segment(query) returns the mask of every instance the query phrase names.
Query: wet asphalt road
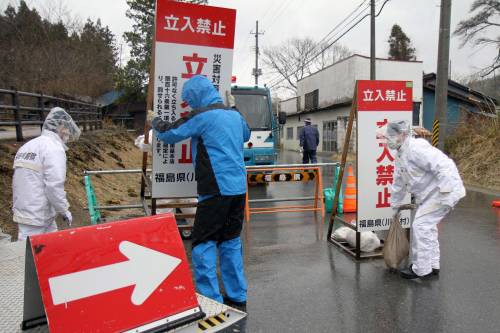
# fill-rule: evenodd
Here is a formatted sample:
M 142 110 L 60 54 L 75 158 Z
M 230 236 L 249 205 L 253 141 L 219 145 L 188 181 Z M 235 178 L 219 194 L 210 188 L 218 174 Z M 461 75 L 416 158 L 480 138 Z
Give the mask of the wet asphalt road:
M 500 212 L 491 208 L 490 203 L 494 197 L 476 192 L 470 192 L 440 225 L 441 259 L 441 272 L 440 277 L 424 281 L 408 281 L 388 272 L 382 259 L 356 262 L 338 248 L 325 241 L 327 224 L 312 213 L 290 213 L 253 215 L 242 235 L 245 248 L 245 266 L 248 282 L 248 319 L 238 327 L 240 332 L 465 332 L 500 332 Z M 299 196 L 312 194 L 312 184 L 305 186 L 294 184 L 272 184 L 267 186 L 255 186 L 250 189 L 250 198 Z M 291 163 L 299 160 L 298 154 L 286 153 L 284 160 Z M 331 183 L 331 173 L 326 172 L 325 181 Z

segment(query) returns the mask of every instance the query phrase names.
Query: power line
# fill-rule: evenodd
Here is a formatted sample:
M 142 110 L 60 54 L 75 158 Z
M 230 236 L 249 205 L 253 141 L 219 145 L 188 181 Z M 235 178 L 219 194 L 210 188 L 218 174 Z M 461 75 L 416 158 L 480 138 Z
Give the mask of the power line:
M 277 15 L 275 15 L 274 19 L 271 20 L 271 25 L 267 27 L 267 30 L 269 30 L 278 20 L 290 5 L 293 2 L 290 0 L 288 0 L 288 3 L 279 11 Z
M 278 5 L 279 6 L 275 7 L 274 14 L 275 18 L 277 13 L 278 15 L 285 4 L 290 5 L 290 0 L 283 0 L 282 2 L 273 2 L 273 3 L 266 12 L 262 20 L 264 20 L 269 14 L 273 12 L 273 10 L 274 4 L 278 3 Z M 246 53 L 241 63 L 243 68 L 247 64 L 250 58 L 251 52 L 248 52 L 247 48 L 250 37 L 251 33 L 247 37 L 243 46 L 243 47 L 239 49 L 246 52 Z
M 275 14 L 274 15 L 279 12 L 280 8 L 285 4 L 287 0 L 283 0 L 282 2 L 274 1 L 273 0 L 273 5 L 267 10 L 264 16 L 263 18 L 262 16 L 262 21 L 265 22 L 265 20 L 268 16 L 271 13 Z M 274 7 L 274 6 L 274 4 L 278 4 L 278 5 L 273 12 L 272 8 Z
M 369 8 L 370 8 L 370 2 L 368 2 L 364 8 L 354 17 L 348 22 L 344 25 L 342 24 L 345 22 L 369 0 L 364 0 L 350 13 L 339 23 L 324 37 L 319 41 L 315 47 L 310 50 L 310 53 L 312 53 L 318 48 L 325 44 L 327 44 L 340 33 L 350 24 L 353 22 Z M 270 81 L 271 81 L 268 85 L 272 86 L 279 82 L 284 81 L 279 75 L 273 79 L 271 77 Z M 332 44 L 328 46 L 322 50 L 315 54 L 313 60 L 327 50 Z M 296 73 L 302 68 L 299 64 L 293 73 L 291 73 L 287 78 Z M 386 2 L 390 0 L 386 0 L 382 6 L 379 12 L 376 16 L 378 16 L 383 8 Z M 342 26 L 335 34 L 331 35 L 336 29 L 341 26 Z M 371 14 L 367 14 L 361 20 L 370 15 Z M 384 0 L 377 0 L 376 3 L 383 1 Z M 308 64 L 304 64 L 302 67 L 306 66 Z M 330 34 L 331 37 L 327 38 Z M 324 43 L 323 42 L 326 39 Z
M 344 25 L 344 23 L 362 7 L 368 0 L 364 0 L 350 13 L 340 22 L 332 29 L 318 42 L 316 46 L 309 51 L 311 55 L 312 54 L 323 45 L 328 43 L 336 36 L 347 26 L 351 23 L 363 13 L 369 6 L 369 4 L 364 7 L 357 15 Z M 277 77 L 268 84 L 273 85 L 278 81 L 280 81 L 280 77 Z M 300 65 L 297 65 L 297 67 L 291 75 L 292 75 L 299 71 Z M 339 31 L 332 35 L 333 32 L 339 28 L 341 27 Z M 324 52 L 324 51 L 320 51 L 320 54 Z
M 347 30 L 341 34 L 341 35 L 315 55 L 302 66 L 306 66 L 312 61 L 329 48 L 360 23 L 367 17 L 371 15 L 370 14 L 366 14 L 354 24 Z M 269 86 L 270 90 L 278 84 L 287 79 L 292 75 L 298 72 L 298 70 L 296 70 L 296 71 L 287 76 L 288 77 L 283 78 Z M 381 7 L 379 11 L 374 17 L 378 17 L 382 11 L 385 5 L 389 0 L 385 0 Z

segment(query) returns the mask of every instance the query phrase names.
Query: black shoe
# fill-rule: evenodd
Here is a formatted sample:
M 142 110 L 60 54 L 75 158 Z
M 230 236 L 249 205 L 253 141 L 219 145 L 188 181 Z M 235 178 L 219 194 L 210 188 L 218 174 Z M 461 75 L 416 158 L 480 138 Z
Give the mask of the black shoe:
M 412 268 L 412 265 L 410 265 L 407 269 L 400 271 L 400 276 L 405 279 L 411 279 L 424 278 L 428 277 L 434 273 L 432 272 L 426 275 L 420 276 L 415 273 Z
M 241 311 L 246 312 L 246 301 L 242 302 L 233 301 L 225 296 L 223 296 L 223 303 L 228 306 L 235 308 Z
M 432 275 L 439 276 L 440 272 L 440 269 L 437 269 L 433 268 L 432 271 Z

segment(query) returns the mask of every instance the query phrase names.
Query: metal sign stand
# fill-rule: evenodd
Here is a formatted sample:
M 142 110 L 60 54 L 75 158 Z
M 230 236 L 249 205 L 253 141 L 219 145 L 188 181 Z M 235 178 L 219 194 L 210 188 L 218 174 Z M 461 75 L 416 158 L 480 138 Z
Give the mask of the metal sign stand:
M 336 185 L 335 194 L 329 225 L 327 236 L 327 240 L 331 243 L 339 247 L 357 260 L 372 258 L 377 258 L 382 256 L 382 250 L 370 253 L 361 253 L 360 247 L 361 233 L 358 229 L 357 216 L 356 217 L 356 226 L 350 223 L 340 216 L 337 215 L 337 207 L 342 184 L 343 177 L 346 164 L 352 130 L 354 121 L 356 119 L 357 109 L 357 84 L 356 82 L 352 103 L 344 144 L 340 166 L 339 179 Z M 347 243 L 336 240 L 332 238 L 333 224 L 337 221 L 349 228 L 356 231 L 356 247 L 352 248 Z M 358 179 L 357 174 L 358 170 L 357 166 L 358 160 L 358 140 L 356 140 L 356 160 L 355 164 L 356 168 L 356 179 Z M 356 202 L 358 202 L 358 194 L 356 191 Z
M 47 321 L 46 315 L 41 295 L 32 249 L 29 237 L 26 242 L 25 263 L 24 303 L 23 310 L 23 320 L 21 324 L 21 329 L 24 331 L 38 326 L 45 325 Z

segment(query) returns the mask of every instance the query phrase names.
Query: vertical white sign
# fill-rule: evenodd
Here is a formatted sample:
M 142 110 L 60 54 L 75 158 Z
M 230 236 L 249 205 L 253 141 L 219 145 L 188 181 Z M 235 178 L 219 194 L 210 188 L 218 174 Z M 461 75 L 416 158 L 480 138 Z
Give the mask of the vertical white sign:
M 395 167 L 394 163 L 397 152 L 389 149 L 385 141 L 377 135 L 388 122 L 397 121 L 405 121 L 411 127 L 413 106 L 412 99 L 412 83 L 405 81 L 357 81 L 357 130 L 358 136 L 357 190 L 357 231 L 380 230 L 388 230 L 394 214 L 390 206 L 391 200 L 390 186 L 393 182 Z M 400 218 L 401 226 L 410 227 L 410 211 L 403 211 Z M 410 203 L 410 195 L 406 196 L 406 202 Z
M 154 107 L 156 114 L 166 121 L 173 123 L 191 111 L 188 105 L 182 101 L 182 88 L 185 82 L 195 75 L 203 75 L 210 79 L 223 98 L 226 91 L 230 91 L 233 55 L 234 37 L 236 11 L 231 9 L 189 4 L 165 0 L 157 0 L 156 15 Z M 189 139 L 174 145 L 166 144 L 154 137 L 153 146 L 152 198 L 176 198 L 196 196 L 196 184 L 191 143 Z

